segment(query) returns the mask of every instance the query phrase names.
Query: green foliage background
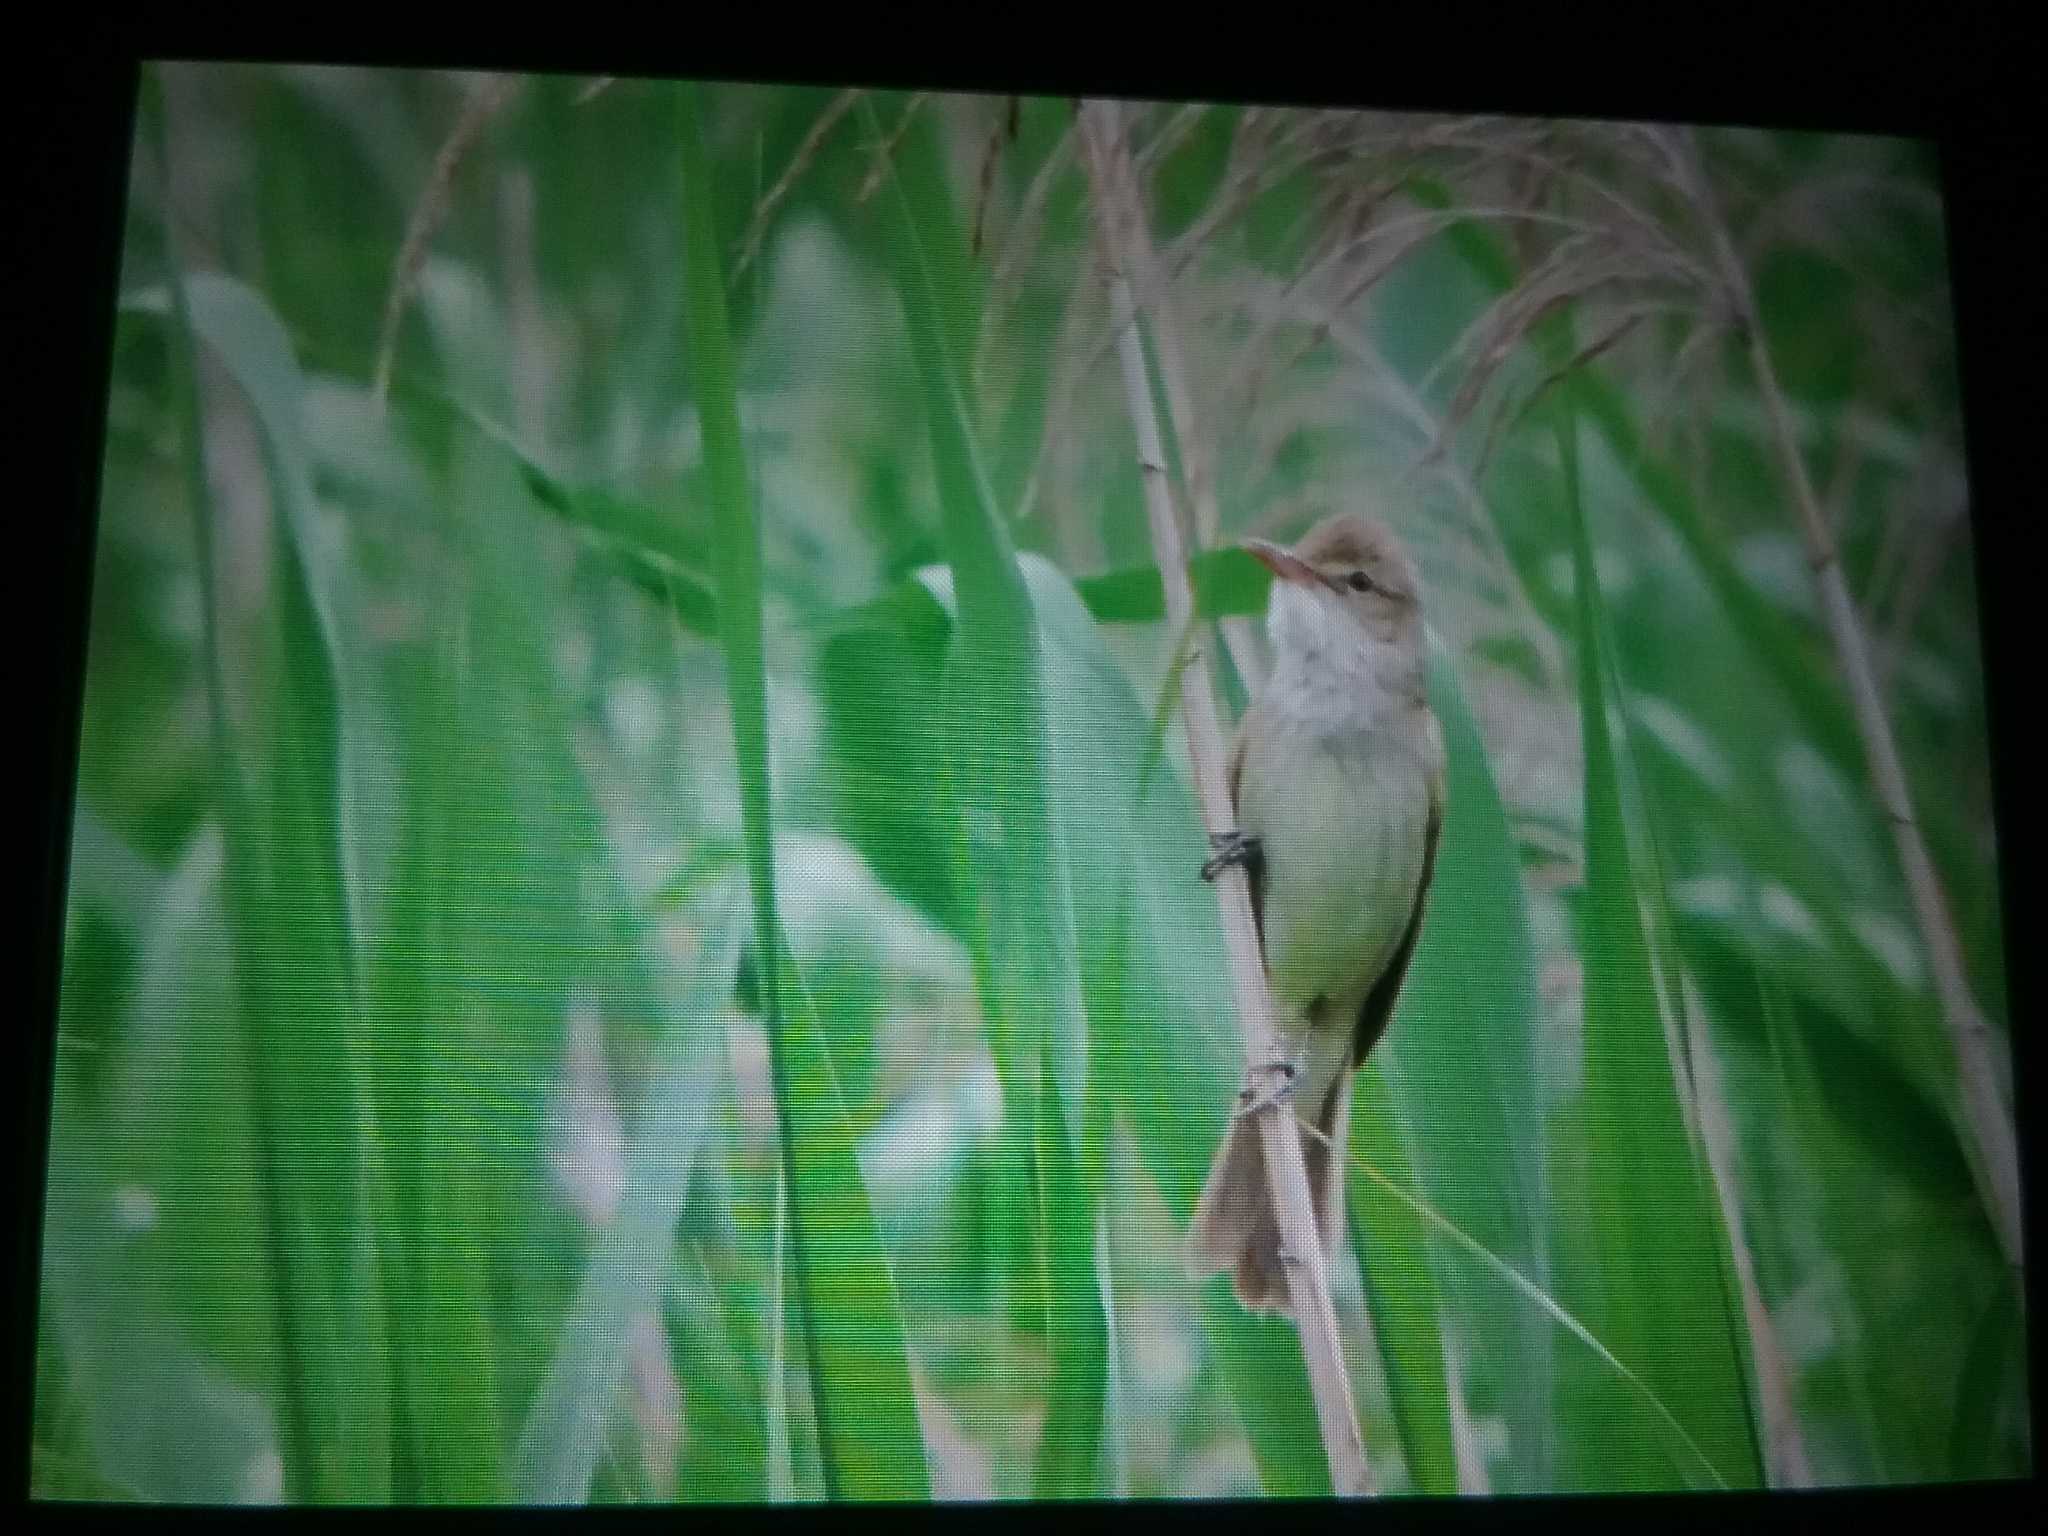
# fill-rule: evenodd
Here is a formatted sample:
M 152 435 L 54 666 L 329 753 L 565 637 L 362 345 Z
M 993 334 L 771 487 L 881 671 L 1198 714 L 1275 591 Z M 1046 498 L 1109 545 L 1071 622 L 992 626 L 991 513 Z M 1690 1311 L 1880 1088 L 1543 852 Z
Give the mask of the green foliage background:
M 152 69 L 138 116 L 106 446 L 50 1153 L 33 1484 L 43 1498 L 456 1502 L 1205 1496 L 1328 1491 L 1296 1339 L 1183 1276 L 1178 1242 L 1236 1082 L 1239 1044 L 1173 701 L 1173 665 L 1068 103 L 316 69 Z M 1198 438 L 1174 444 L 1176 486 L 1213 485 L 1223 541 L 1367 504 L 1396 523 L 1424 568 L 1452 791 L 1432 911 L 1393 1032 L 1362 1080 L 1338 1312 L 1377 1476 L 1399 1493 L 1935 1481 L 2028 1471 L 2022 1316 L 1973 1177 L 1947 1040 L 1757 397 L 1666 129 L 1154 105 L 1126 113 L 1168 285 L 1138 301 L 1179 339 Z M 1698 139 L 1835 531 L 1983 1007 L 2006 1029 L 1981 680 L 1938 182 L 1917 144 L 1721 131 Z M 1194 568 L 1206 619 L 1261 612 L 1259 568 L 1220 546 Z

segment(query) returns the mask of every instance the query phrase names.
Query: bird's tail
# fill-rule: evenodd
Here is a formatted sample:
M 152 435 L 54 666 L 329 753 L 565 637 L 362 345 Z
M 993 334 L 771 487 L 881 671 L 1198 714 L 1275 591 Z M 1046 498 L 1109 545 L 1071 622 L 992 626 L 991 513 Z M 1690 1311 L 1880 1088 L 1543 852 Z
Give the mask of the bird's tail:
M 1221 1270 L 1232 1270 L 1236 1295 L 1247 1310 L 1293 1316 L 1278 1222 L 1272 1207 L 1260 1130 L 1255 1116 L 1237 1116 L 1232 1121 L 1216 1153 L 1190 1225 L 1186 1251 L 1189 1276 L 1198 1281 Z M 1341 1072 L 1328 1091 L 1315 1124 L 1324 1137 L 1300 1135 L 1319 1239 L 1328 1254 L 1342 1238 L 1344 1166 L 1351 1084 L 1349 1072 Z

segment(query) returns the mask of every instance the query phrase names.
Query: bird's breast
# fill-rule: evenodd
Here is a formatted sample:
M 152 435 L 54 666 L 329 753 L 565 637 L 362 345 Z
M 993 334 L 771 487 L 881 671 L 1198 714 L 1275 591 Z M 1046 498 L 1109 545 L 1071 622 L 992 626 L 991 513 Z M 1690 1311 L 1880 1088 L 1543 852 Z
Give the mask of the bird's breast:
M 1429 791 L 1426 765 L 1403 745 L 1402 733 L 1368 729 L 1329 729 L 1314 722 L 1271 718 L 1248 742 L 1239 787 L 1239 823 L 1262 842 L 1265 874 L 1262 919 L 1268 972 L 1277 1002 L 1290 1013 L 1303 1014 L 1319 996 L 1346 1029 L 1406 932 L 1422 874 Z

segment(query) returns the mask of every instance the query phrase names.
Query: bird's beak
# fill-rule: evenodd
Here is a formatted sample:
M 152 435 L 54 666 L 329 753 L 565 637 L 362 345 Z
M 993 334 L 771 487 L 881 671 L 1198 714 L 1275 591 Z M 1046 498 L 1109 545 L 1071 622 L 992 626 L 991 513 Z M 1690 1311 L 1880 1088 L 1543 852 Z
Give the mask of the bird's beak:
M 1321 574 L 1286 548 L 1262 539 L 1243 539 L 1241 546 L 1270 569 L 1277 578 L 1305 585 L 1324 585 L 1325 581 Z

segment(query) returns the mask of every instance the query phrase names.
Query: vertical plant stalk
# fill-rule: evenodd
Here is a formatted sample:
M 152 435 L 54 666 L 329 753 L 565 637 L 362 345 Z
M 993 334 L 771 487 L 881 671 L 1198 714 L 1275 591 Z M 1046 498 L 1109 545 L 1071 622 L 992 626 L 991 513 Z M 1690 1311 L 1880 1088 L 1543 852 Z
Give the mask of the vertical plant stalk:
M 1134 174 L 1126 207 L 1134 229 L 1124 255 L 1142 266 L 1136 287 L 1149 297 L 1152 336 L 1157 366 L 1166 397 L 1170 423 L 1178 444 L 1192 517 L 1195 552 L 1215 547 L 1220 534 L 1220 512 L 1215 491 L 1215 456 L 1209 445 L 1211 440 L 1196 420 L 1168 281 L 1149 238 L 1145 238 Z M 1250 621 L 1242 616 L 1221 618 L 1217 623 L 1238 673 L 1248 691 L 1257 688 L 1264 671 Z
M 1113 322 L 1144 487 L 1155 558 L 1164 586 L 1169 622 L 1176 633 L 1191 623 L 1194 611 L 1184 543 L 1170 498 L 1157 412 L 1145 366 L 1130 278 L 1132 265 L 1150 261 L 1117 104 L 1094 99 L 1081 106 L 1080 123 L 1102 246 L 1109 268 Z M 1270 1104 L 1257 1113 L 1271 1196 L 1281 1232 L 1288 1284 L 1334 1489 L 1340 1497 L 1370 1494 L 1373 1485 L 1339 1338 L 1322 1245 L 1318 1237 L 1295 1117 L 1286 1105 Z M 1244 870 L 1232 866 L 1216 882 L 1247 1064 L 1273 1060 L 1280 1048 Z M 1224 748 L 1207 656 L 1198 654 L 1182 680 L 1183 715 L 1191 767 L 1208 833 L 1221 835 L 1236 826 L 1224 769 Z
M 1812 485 L 1770 355 L 1748 273 L 1719 210 L 1695 140 L 1688 138 L 1679 162 L 1709 233 L 1721 276 L 1741 324 L 1775 448 L 1792 497 L 1831 641 L 1845 678 L 1873 784 L 1892 829 L 1956 1061 L 1963 1113 L 1977 1154 L 1972 1163 L 2007 1262 L 2017 1273 L 2023 1266 L 2019 1171 L 2013 1119 L 1998 1087 L 1993 1033 L 1972 993 L 1960 945 L 1939 876 L 1926 843 L 1857 612 L 1843 574 L 1833 532 Z
M 1760 1412 L 1767 1483 L 1774 1488 L 1814 1486 L 1814 1477 L 1794 1399 L 1789 1368 L 1757 1280 L 1754 1254 L 1744 1221 L 1736 1169 L 1735 1132 L 1717 1064 L 1702 1030 L 1689 1037 L 1694 1104 L 1705 1163 L 1720 1209 L 1744 1320 L 1750 1339 L 1754 1384 Z
M 795 1183 L 797 1161 L 780 1001 L 783 943 L 776 912 L 765 687 L 762 658 L 761 552 L 738 412 L 736 373 L 711 196 L 697 87 L 678 86 L 685 260 L 684 293 L 706 468 L 716 504 L 717 617 L 724 654 L 754 917 L 756 965 L 783 1168 L 789 1187 L 790 1252 L 799 1298 L 799 1316 L 811 1381 L 821 1469 L 828 1500 L 839 1497 L 837 1461 L 816 1321 L 802 1204 Z

